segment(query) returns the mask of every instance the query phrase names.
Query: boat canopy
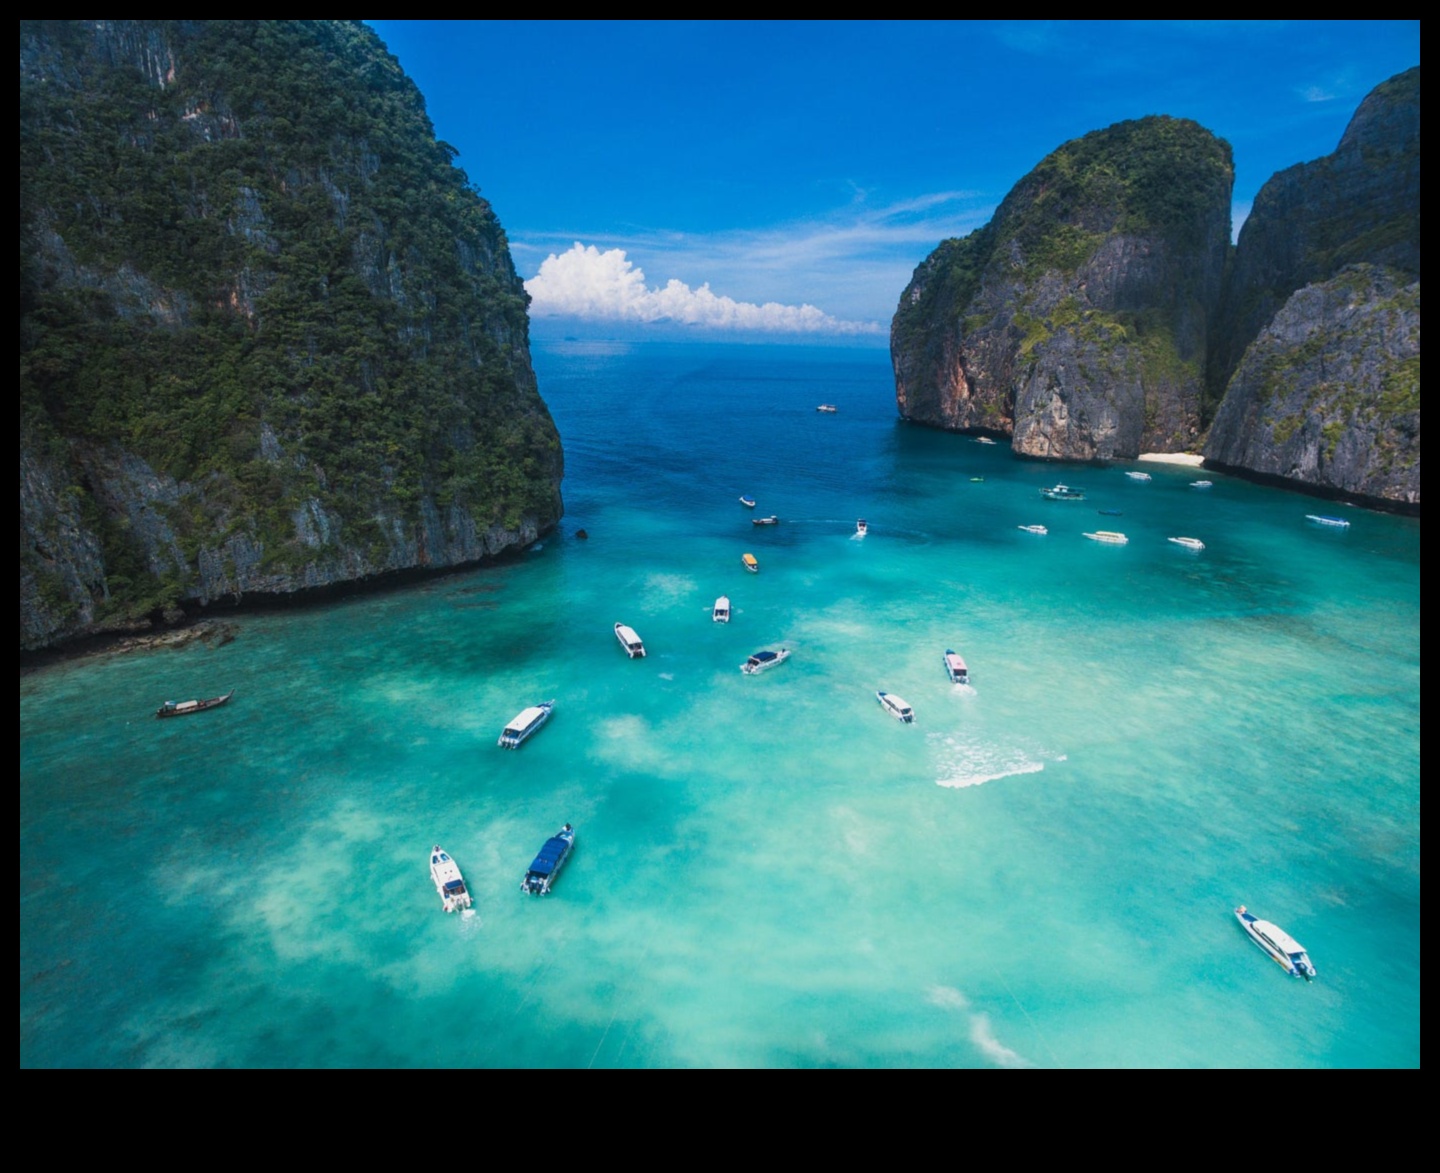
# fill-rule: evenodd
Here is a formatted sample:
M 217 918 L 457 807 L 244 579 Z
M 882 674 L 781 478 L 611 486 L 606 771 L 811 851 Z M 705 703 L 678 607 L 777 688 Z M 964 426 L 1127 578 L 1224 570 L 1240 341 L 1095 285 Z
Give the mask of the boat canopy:
M 750 657 L 751 662 L 758 663 L 772 661 L 777 658 L 777 653 L 773 651 L 762 651 L 756 653 Z
M 566 839 L 557 836 L 547 840 L 530 866 L 529 872 L 534 875 L 549 875 L 554 871 L 570 846 Z
M 505 733 L 509 734 L 522 732 L 544 716 L 547 711 L 542 707 L 535 706 L 526 708 L 520 713 L 506 726 Z
M 1288 954 L 1300 954 L 1305 952 L 1304 947 L 1286 932 L 1271 922 L 1256 919 L 1252 923 L 1252 927 L 1258 932 L 1269 940 L 1282 951 Z

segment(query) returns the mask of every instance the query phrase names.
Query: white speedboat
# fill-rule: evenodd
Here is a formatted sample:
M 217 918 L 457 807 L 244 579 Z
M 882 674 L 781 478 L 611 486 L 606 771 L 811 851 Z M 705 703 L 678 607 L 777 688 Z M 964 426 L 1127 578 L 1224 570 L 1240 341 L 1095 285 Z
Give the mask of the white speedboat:
M 997 443 L 994 439 L 987 436 L 979 436 L 974 439 L 978 443 L 986 445 L 993 445 Z
M 470 909 L 472 901 L 458 866 L 439 845 L 434 845 L 431 852 L 430 872 L 437 891 L 441 898 L 444 911 L 448 913 L 461 909 Z
M 877 691 L 875 695 L 882 708 L 891 715 L 903 723 L 913 723 L 914 718 L 913 709 L 901 698 L 893 694 L 883 691 Z
M 1316 976 L 1317 972 L 1303 946 L 1282 929 L 1272 923 L 1257 918 L 1242 905 L 1235 910 L 1236 918 L 1254 943 L 1291 975 L 1304 977 L 1308 981 Z
M 832 404 L 822 404 L 817 406 L 817 412 L 824 413 L 836 413 L 838 410 L 837 406 Z
M 1139 482 L 1148 482 L 1152 480 L 1151 474 L 1141 471 L 1131 470 L 1125 472 L 1126 477 Z
M 856 536 L 865 536 L 868 532 L 868 524 L 866 520 L 862 518 L 857 520 L 856 531 Z
M 731 606 L 729 598 L 724 595 L 715 600 L 712 611 L 712 621 L 720 623 L 728 623 L 731 616 Z
M 951 649 L 947 649 L 944 654 L 943 661 L 947 675 L 952 683 L 959 684 L 969 684 L 968 668 L 963 658 Z
M 646 652 L 643 643 L 634 629 L 622 623 L 614 623 L 614 629 L 617 639 L 630 658 L 645 658 Z
M 788 659 L 791 654 L 790 648 L 780 648 L 773 650 L 765 650 L 757 652 L 749 657 L 745 663 L 740 666 L 740 670 L 747 674 L 758 674 Z
M 1087 532 L 1082 535 L 1087 538 L 1105 544 L 1123 545 L 1128 542 L 1127 536 L 1118 531 L 1103 531 Z
M 758 517 L 752 519 L 752 525 L 759 526 L 772 526 L 778 524 L 779 520 L 778 515 L 771 515 L 767 517 Z
M 498 740 L 498 745 L 505 748 L 516 748 L 537 731 L 549 719 L 555 703 L 553 699 L 534 706 L 525 708 L 506 725 Z
M 1194 551 L 1200 551 L 1205 549 L 1205 544 L 1199 539 L 1191 537 L 1178 536 L 1180 537 L 1169 537 L 1168 541 Z
M 1198 480 L 1190 483 L 1190 487 L 1198 489 L 1207 489 L 1212 487 L 1213 482 L 1209 480 Z
M 1076 501 L 1084 500 L 1085 496 L 1083 491 L 1063 484 L 1058 483 L 1053 486 L 1040 489 L 1040 495 L 1049 500 Z
M 1021 530 L 1032 534 L 1043 535 L 1048 535 L 1048 529 L 1045 525 L 1032 524 L 1030 525 L 1021 525 L 1017 527 Z
M 1334 516 L 1324 515 L 1313 515 L 1306 515 L 1308 520 L 1320 525 L 1336 528 L 1348 528 L 1350 524 L 1348 520 Z

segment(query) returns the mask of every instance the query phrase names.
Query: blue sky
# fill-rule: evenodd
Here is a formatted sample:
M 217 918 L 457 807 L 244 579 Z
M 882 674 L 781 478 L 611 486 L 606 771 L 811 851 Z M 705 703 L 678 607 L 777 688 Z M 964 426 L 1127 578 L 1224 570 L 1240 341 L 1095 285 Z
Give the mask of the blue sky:
M 1192 118 L 1231 143 L 1234 153 L 1236 230 L 1261 184 L 1275 171 L 1331 153 L 1360 100 L 1378 83 L 1419 63 L 1420 21 L 1008 22 L 738 22 L 394 21 L 368 21 L 422 91 L 438 136 L 460 150 L 458 163 L 495 208 L 531 295 L 536 334 L 581 328 L 641 330 L 678 322 L 717 340 L 766 329 L 801 340 L 885 343 L 890 319 L 913 270 L 941 240 L 982 226 L 1014 184 L 1059 144 L 1122 120 L 1158 114 Z

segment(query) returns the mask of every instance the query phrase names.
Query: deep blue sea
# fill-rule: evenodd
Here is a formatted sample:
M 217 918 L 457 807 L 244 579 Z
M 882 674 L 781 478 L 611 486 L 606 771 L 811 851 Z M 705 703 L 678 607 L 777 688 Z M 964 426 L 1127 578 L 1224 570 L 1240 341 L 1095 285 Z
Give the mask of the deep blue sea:
M 20 1062 L 22 1067 L 1419 1067 L 1420 522 L 1337 506 L 1181 466 L 1092 467 L 1020 461 L 1005 447 L 901 424 L 884 351 L 695 344 L 554 342 L 535 346 L 535 366 L 566 446 L 565 519 L 536 549 L 498 566 L 323 606 L 240 616 L 233 643 L 75 661 L 20 678 Z M 1310 985 L 1286 975 L 1243 935 L 1231 911 L 1241 902 L 1301 940 L 1320 972 Z M 567 820 L 578 844 L 550 897 L 525 897 L 519 882 L 536 849 Z M 439 842 L 459 861 L 476 900 L 472 916 L 445 915 L 428 874 L 428 848 Z M 501 728 L 521 707 L 553 697 L 555 718 L 515 753 L 495 746 Z M 236 689 L 225 709 L 157 722 L 157 704 Z M 757 677 L 737 671 L 750 652 L 785 646 L 790 660 Z M 617 620 L 637 628 L 650 654 L 629 661 L 611 632 Z M 901 694 L 917 716 L 905 726 L 880 710 L 876 689 Z M 1046 502 L 1037 490 L 1060 479 L 1085 490 L 1084 502 Z M 971 685 L 951 685 L 941 667 L 947 647 L 968 660 Z M 1103 546 L 1081 536 L 1099 528 L 1127 533 L 1127 546 Z M 1316 527 L 1305 515 L 1339 512 L 1349 529 Z M 733 599 L 731 624 L 710 621 L 719 594 Z M 1165 539 L 1200 537 L 1200 553 Z

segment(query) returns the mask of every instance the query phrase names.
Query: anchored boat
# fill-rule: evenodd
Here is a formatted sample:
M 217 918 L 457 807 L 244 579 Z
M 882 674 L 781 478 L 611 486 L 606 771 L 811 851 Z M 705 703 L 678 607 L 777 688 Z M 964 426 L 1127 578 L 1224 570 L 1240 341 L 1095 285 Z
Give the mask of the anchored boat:
M 646 652 L 643 643 L 634 629 L 622 623 L 614 623 L 614 629 L 617 639 L 630 658 L 645 658 Z
M 548 721 L 555 703 L 553 699 L 524 709 L 511 720 L 504 728 L 497 744 L 502 747 L 514 749 L 518 747 Z
M 156 711 L 155 716 L 162 718 L 191 714 L 222 706 L 230 700 L 234 692 L 233 688 L 229 693 L 217 697 L 206 699 L 194 699 L 181 702 L 165 701 Z
M 774 650 L 766 650 L 760 651 L 750 656 L 745 663 L 740 666 L 740 670 L 747 674 L 758 674 L 786 660 L 792 653 L 787 647 Z
M 430 872 L 446 913 L 471 908 L 472 900 L 458 866 L 439 844 L 431 847 Z
M 1282 929 L 1270 922 L 1256 918 L 1242 905 L 1235 910 L 1236 918 L 1253 942 L 1292 976 L 1302 976 L 1308 982 L 1318 974 L 1303 946 Z
M 574 848 L 575 833 L 571 825 L 567 822 L 557 833 L 546 841 L 532 862 L 522 882 L 522 891 L 534 895 L 548 894 L 555 879 Z

